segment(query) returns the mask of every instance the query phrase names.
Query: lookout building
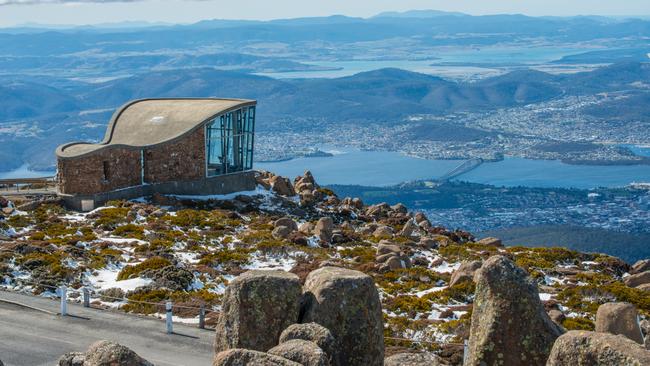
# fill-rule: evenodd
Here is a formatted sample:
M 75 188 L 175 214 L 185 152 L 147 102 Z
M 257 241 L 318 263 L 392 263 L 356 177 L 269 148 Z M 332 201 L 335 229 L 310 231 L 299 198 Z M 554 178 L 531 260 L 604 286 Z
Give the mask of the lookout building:
M 168 194 L 195 195 L 223 194 L 255 188 L 255 180 L 252 172 L 256 102 L 252 100 L 203 98 L 199 99 L 179 98 L 175 99 L 145 99 L 132 101 L 119 108 L 112 116 L 103 140 L 99 143 L 74 142 L 59 146 L 56 151 L 58 193 L 72 209 L 89 210 L 111 199 L 127 199 L 151 195 L 155 193 Z

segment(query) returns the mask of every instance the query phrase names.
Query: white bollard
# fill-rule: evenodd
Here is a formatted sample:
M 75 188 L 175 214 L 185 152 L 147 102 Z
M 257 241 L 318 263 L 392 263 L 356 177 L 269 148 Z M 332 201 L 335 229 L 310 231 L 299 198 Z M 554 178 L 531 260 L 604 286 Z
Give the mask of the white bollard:
M 83 306 L 87 308 L 91 307 L 90 306 L 90 291 L 89 289 L 84 287 L 83 290 Z
M 167 334 L 171 334 L 173 333 L 173 329 L 172 316 L 173 316 L 172 309 L 172 302 L 167 300 L 166 305 L 166 322 Z
M 61 316 L 63 316 L 67 315 L 67 289 L 65 285 L 64 285 L 60 287 L 60 300 L 61 298 L 60 310 Z
M 205 306 L 203 305 L 201 305 L 199 315 L 199 328 L 201 329 L 205 329 Z
M 469 346 L 468 341 L 466 338 L 463 342 L 463 364 L 466 364 L 469 354 Z

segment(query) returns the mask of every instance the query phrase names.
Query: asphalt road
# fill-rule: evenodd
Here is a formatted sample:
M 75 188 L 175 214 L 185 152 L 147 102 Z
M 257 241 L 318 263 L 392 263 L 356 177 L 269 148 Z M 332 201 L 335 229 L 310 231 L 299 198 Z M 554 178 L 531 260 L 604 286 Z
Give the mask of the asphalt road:
M 0 291 L 0 358 L 6 366 L 28 366 L 55 365 L 62 354 L 72 351 L 85 351 L 89 345 L 98 340 L 111 340 L 127 346 L 155 365 L 170 366 L 210 366 L 213 353 L 212 345 L 214 332 L 193 327 L 174 324 L 174 334 L 168 335 L 163 321 L 116 312 L 88 309 L 76 304 L 68 304 L 68 316 L 62 317 L 57 314 L 60 306 L 58 301 L 8 292 Z M 50 314 L 5 302 L 7 300 L 50 311 Z

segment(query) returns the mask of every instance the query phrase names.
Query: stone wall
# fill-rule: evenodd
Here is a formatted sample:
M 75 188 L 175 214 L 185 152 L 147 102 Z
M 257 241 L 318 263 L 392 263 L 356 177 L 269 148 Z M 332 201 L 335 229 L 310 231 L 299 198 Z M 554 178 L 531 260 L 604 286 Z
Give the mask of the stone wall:
M 109 148 L 75 159 L 59 159 L 57 163 L 59 192 L 65 194 L 93 194 L 141 184 L 141 159 L 139 150 L 116 148 Z M 107 172 L 108 176 L 104 177 Z
M 144 179 L 146 183 L 158 183 L 174 181 L 191 181 L 204 178 L 206 173 L 205 148 L 204 128 L 200 128 L 187 136 L 173 143 L 165 144 L 144 150 Z
M 116 148 L 104 149 L 79 158 L 67 159 L 59 159 L 57 163 L 58 173 L 59 192 L 63 194 L 71 194 L 84 195 L 101 193 L 142 184 L 142 174 L 144 170 L 144 181 L 151 184 L 156 183 L 194 181 L 205 178 L 205 150 L 204 129 L 198 130 L 175 142 L 144 149 L 144 169 L 141 164 L 142 158 L 140 149 Z

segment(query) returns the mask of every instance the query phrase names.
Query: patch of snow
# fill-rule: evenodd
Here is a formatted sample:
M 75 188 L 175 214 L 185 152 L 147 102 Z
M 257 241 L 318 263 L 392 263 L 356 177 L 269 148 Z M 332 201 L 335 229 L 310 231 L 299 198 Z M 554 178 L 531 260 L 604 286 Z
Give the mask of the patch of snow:
M 434 267 L 429 268 L 432 270 L 436 272 L 443 273 L 451 273 L 453 272 L 460 267 L 460 263 L 450 264 L 448 262 L 444 261 L 439 265 Z
M 120 271 L 116 268 L 111 269 L 106 269 L 98 270 L 96 275 L 91 275 L 87 277 L 91 285 L 97 290 L 103 290 L 111 288 L 119 288 L 126 292 L 134 290 L 139 287 L 148 285 L 153 282 L 151 279 L 139 278 L 128 279 L 128 280 L 117 281 L 117 276 Z
M 320 247 L 319 242 L 320 241 L 318 237 L 316 236 L 311 236 L 307 238 L 307 243 L 308 247 L 312 248 L 316 248 Z
M 467 314 L 467 311 L 453 311 L 453 313 L 456 318 L 456 319 L 460 319 L 463 315 Z
M 259 255 L 253 255 L 250 263 L 242 267 L 242 269 L 248 269 L 246 270 L 257 269 L 280 269 L 285 271 L 289 271 L 292 267 L 293 268 L 296 262 L 293 258 L 289 257 L 273 256 L 263 256 Z
M 541 301 L 547 301 L 551 299 L 552 294 L 546 293 L 539 293 L 539 297 Z
M 172 195 L 178 199 L 199 200 L 229 200 L 233 199 L 237 196 L 241 195 L 248 196 L 255 196 L 259 195 L 268 196 L 275 196 L 271 191 L 267 190 L 262 186 L 258 185 L 255 190 L 247 191 L 236 192 L 228 194 L 218 195 Z
M 430 293 L 437 292 L 445 289 L 449 286 L 443 286 L 439 287 L 432 287 L 432 288 L 415 293 L 416 296 L 421 297 Z
M 126 238 L 106 237 L 100 237 L 99 240 L 107 242 L 110 242 L 119 244 L 132 243 L 134 242 L 140 244 L 147 244 L 147 242 L 143 240 L 131 238 Z

